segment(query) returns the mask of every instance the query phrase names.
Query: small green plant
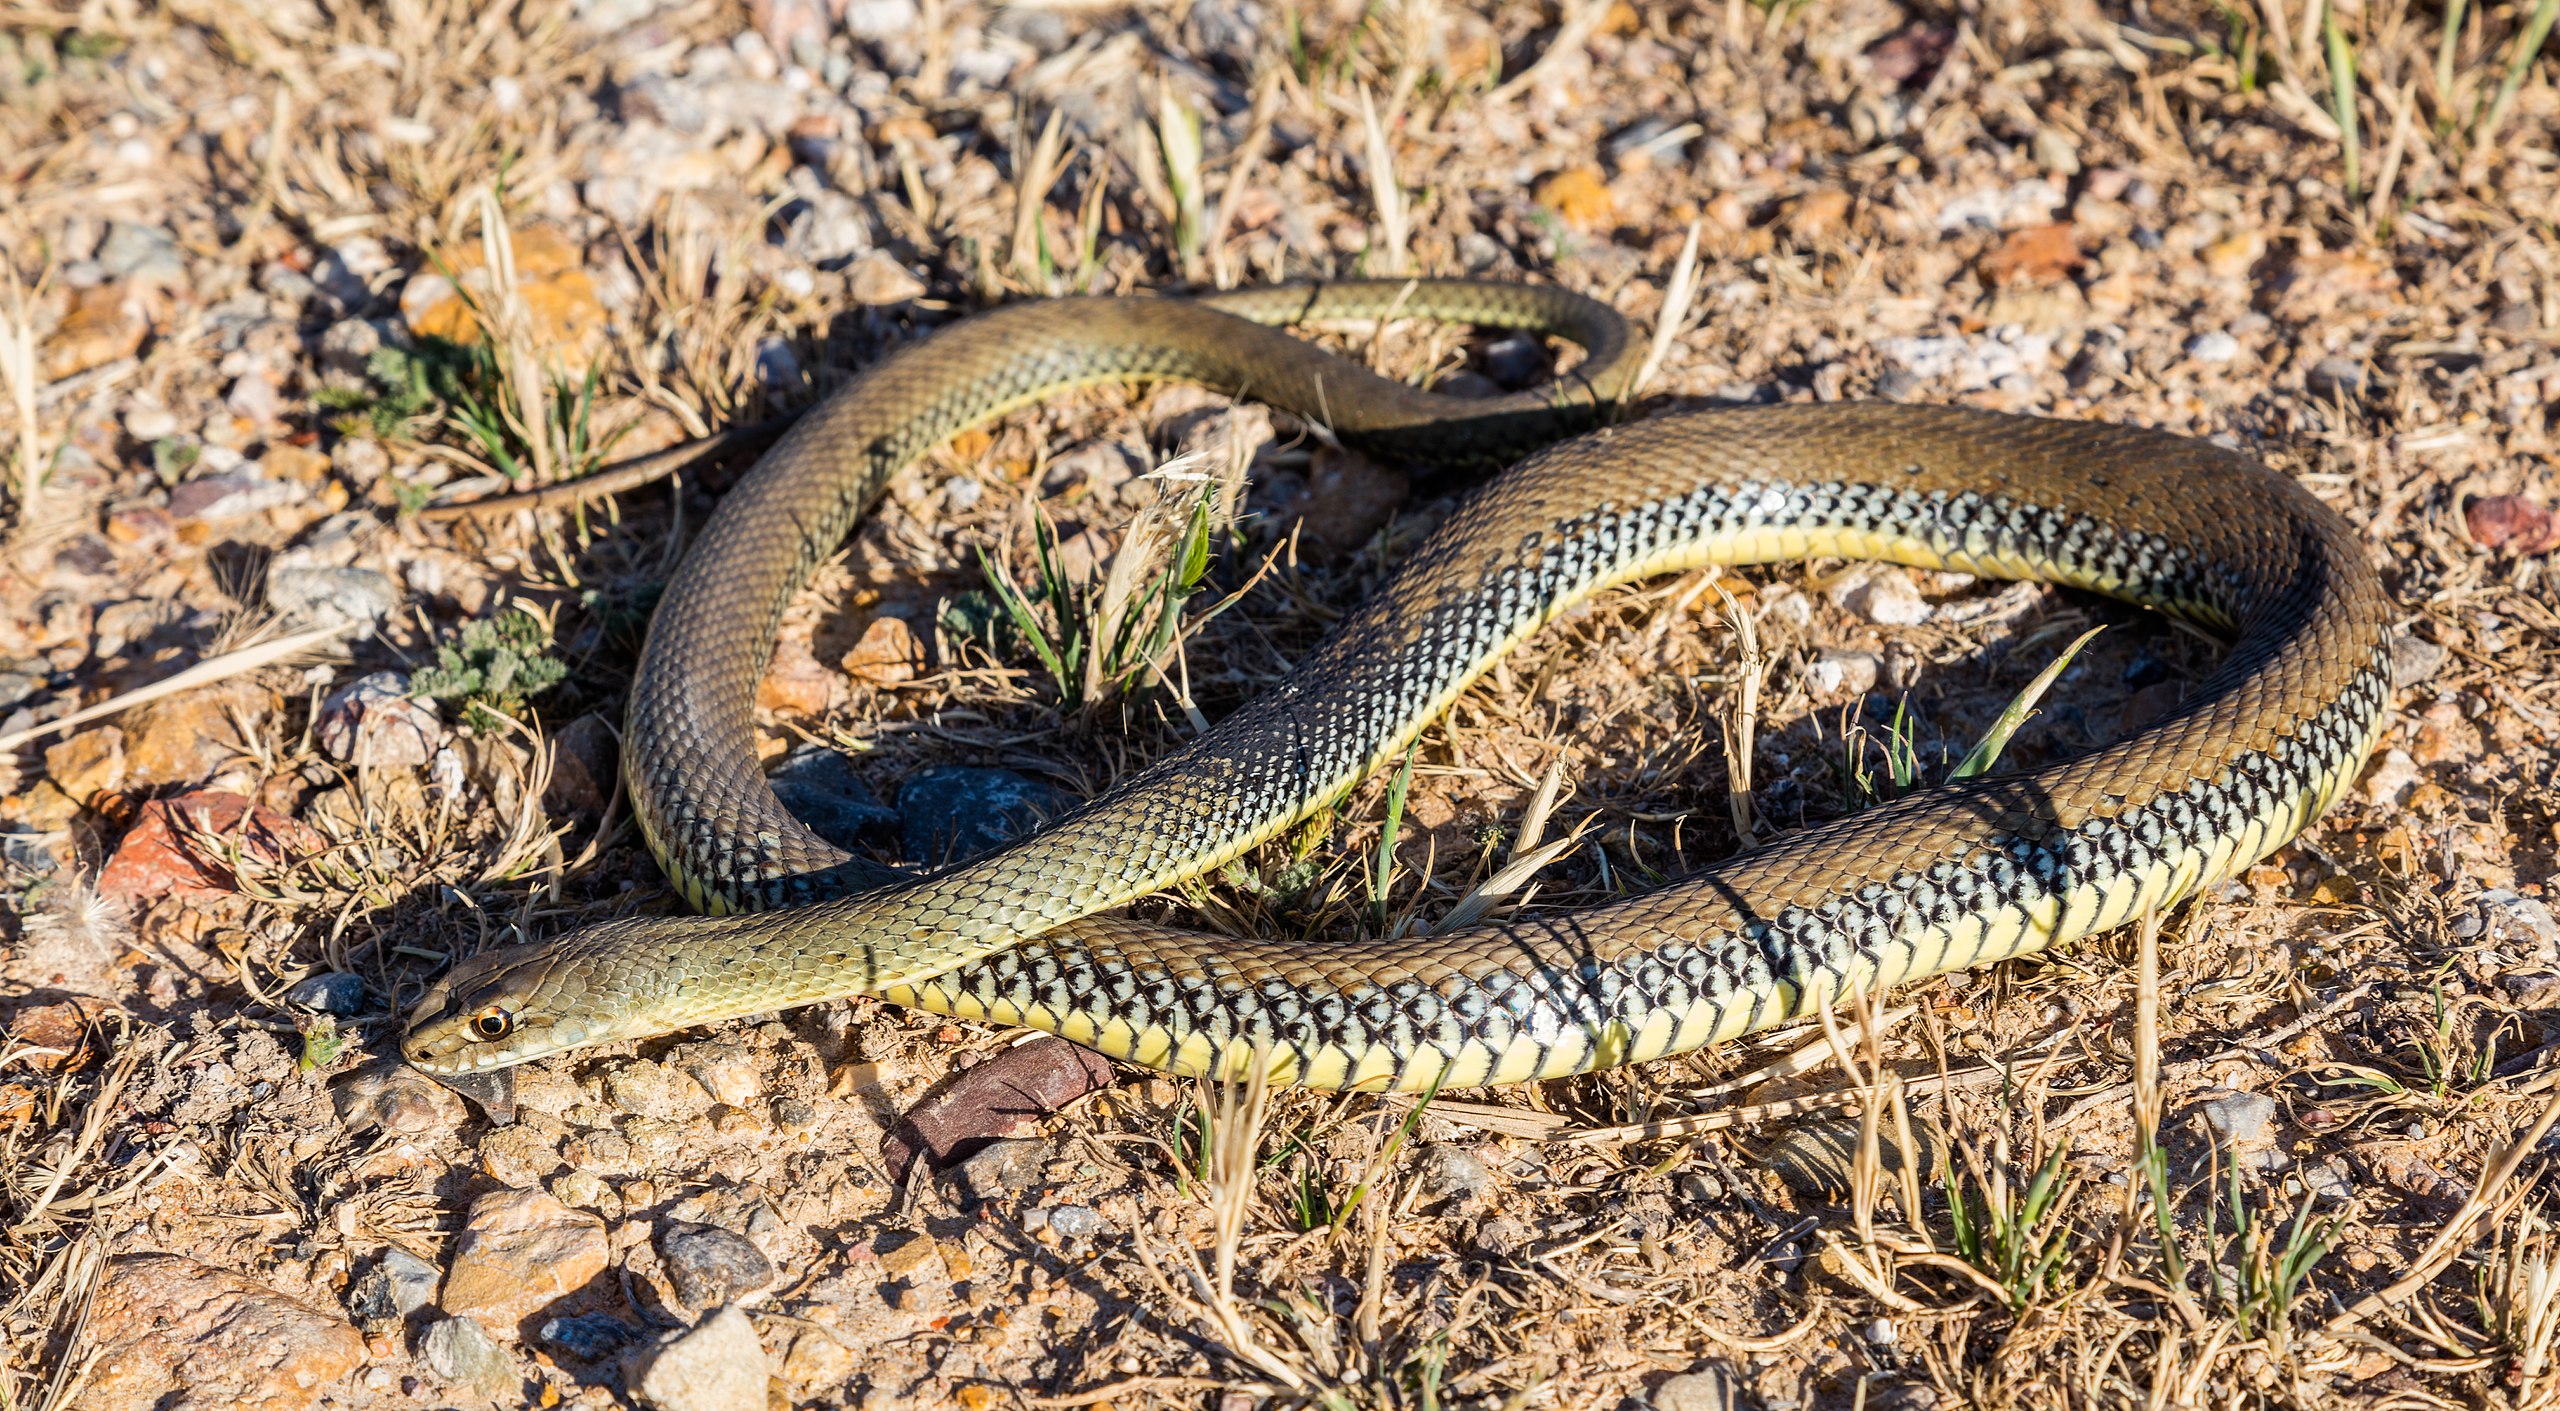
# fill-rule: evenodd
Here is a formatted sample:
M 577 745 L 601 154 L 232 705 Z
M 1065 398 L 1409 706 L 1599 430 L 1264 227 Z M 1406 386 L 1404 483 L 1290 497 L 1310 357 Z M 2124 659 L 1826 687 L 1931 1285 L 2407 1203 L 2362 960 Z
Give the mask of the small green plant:
M 384 441 L 410 440 L 419 421 L 462 393 L 472 365 L 471 350 L 432 336 L 412 348 L 386 346 L 377 350 L 367 359 L 364 386 L 323 386 L 314 395 L 315 404 L 336 415 L 330 423 L 340 434 Z
M 2012 1181 L 2004 1140 L 1988 1162 L 1978 1159 L 1968 1146 L 1961 1172 L 1952 1153 L 1945 1158 L 1944 1175 L 1956 1252 L 2002 1288 L 2015 1314 L 2060 1291 L 2063 1261 L 2070 1255 L 2075 1235 L 2065 1215 L 2078 1182 L 2063 1172 L 2068 1143 L 2059 1143 L 2021 1189 Z
M 164 485 L 173 487 L 186 477 L 187 472 L 194 467 L 201 457 L 201 447 L 196 443 L 172 437 L 154 442 L 150 449 L 154 473 Z
M 412 440 L 437 420 L 467 443 L 490 467 L 511 481 L 523 481 L 547 461 L 562 479 L 586 474 L 608 454 L 621 432 L 597 436 L 592 422 L 601 376 L 601 366 L 591 366 L 579 380 L 551 379 L 540 397 L 527 399 L 541 425 L 528 428 L 505 384 L 507 371 L 496 351 L 486 342 L 465 345 L 430 335 L 410 347 L 385 346 L 367 358 L 365 387 L 324 387 L 314 395 L 317 405 L 336 414 L 331 423 L 341 434 L 385 441 Z M 534 437 L 544 438 L 547 456 L 534 446 Z
M 2313 1200 L 2306 1193 L 2279 1245 L 2276 1237 L 2278 1226 L 2252 1205 L 2243 1188 L 2239 1156 L 2227 1153 L 2222 1157 L 2233 1221 L 2231 1283 L 2226 1287 L 2221 1270 L 2208 1258 L 2204 1263 L 2210 1293 L 2228 1314 L 2243 1339 L 2266 1335 L 2281 1345 L 2290 1329 L 2290 1314 L 2300 1290 L 2319 1261 L 2327 1255 L 2343 1219 L 2312 1221 Z M 2206 1214 L 2207 1246 L 2214 1242 L 2220 1201 L 2209 1193 Z
M 1843 733 L 1844 756 L 1840 771 L 1848 785 L 1852 811 L 1861 811 L 1906 795 L 1922 784 L 1923 774 L 1918 748 L 1918 721 L 1909 711 L 1907 697 L 1898 699 L 1881 741 L 1876 741 L 1863 722 L 1853 720 Z M 1871 742 L 1881 753 L 1883 774 L 1881 780 L 1868 760 Z
M 302 1050 L 298 1065 L 299 1072 L 309 1073 L 329 1067 L 347 1048 L 348 1036 L 339 1030 L 333 1017 L 327 1014 L 313 1015 L 302 1029 Z
M 1372 869 L 1371 903 L 1372 923 L 1378 934 L 1385 935 L 1390 927 L 1390 908 L 1395 850 L 1410 788 L 1415 748 L 1409 746 L 1401 767 L 1388 789 L 1385 815 Z
M 1918 719 L 1909 711 L 1907 698 L 1899 699 L 1881 741 L 1876 741 L 1863 723 L 1844 713 L 1843 756 L 1838 767 L 1853 813 L 1899 798 L 1919 787 L 1925 778 L 1918 749 Z M 2081 651 L 2103 628 L 2092 628 L 2072 641 L 2010 700 L 1979 741 L 1946 776 L 1952 780 L 1978 777 L 1994 767 L 2018 729 L 2031 717 L 2038 702 Z M 1880 780 L 1867 758 L 1871 742 L 1881 750 L 1883 775 Z
M 458 636 L 439 645 L 437 663 L 412 675 L 412 693 L 420 698 L 463 701 L 465 722 L 478 730 L 496 730 L 523 711 L 527 702 L 558 684 L 567 674 L 567 666 L 549 653 L 553 644 L 551 624 L 530 611 L 519 608 L 467 623 Z
M 1070 706 L 1090 706 L 1159 677 L 1182 629 L 1185 603 L 1200 589 L 1210 563 L 1217 487 L 1210 483 L 1194 499 L 1178 533 L 1169 533 L 1168 518 L 1144 512 L 1132 525 L 1101 584 L 1083 583 L 1065 567 L 1055 526 L 1044 511 L 1034 510 L 1035 582 L 1026 592 L 997 561 L 981 552 L 981 568 L 1016 637 L 1031 649 Z M 1204 622 L 1237 600 L 1232 595 L 1198 619 Z

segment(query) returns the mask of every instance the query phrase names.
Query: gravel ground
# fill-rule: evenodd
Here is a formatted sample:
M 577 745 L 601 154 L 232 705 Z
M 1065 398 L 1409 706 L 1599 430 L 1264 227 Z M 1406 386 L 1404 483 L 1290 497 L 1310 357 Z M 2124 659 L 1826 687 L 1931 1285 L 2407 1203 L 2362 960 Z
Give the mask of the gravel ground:
M 2560 632 L 2552 413 L 2560 403 L 2560 82 L 2548 6 L 1755 3 L 802 0 L 381 5 L 23 0 L 0 16 L 0 452 L 11 518 L 0 554 L 0 1029 L 0 1405 L 48 1407 L 1336 1407 L 2552 1406 L 2560 1403 L 2560 1261 L 2545 1210 L 2560 1069 Z M 646 612 L 741 456 L 579 510 L 454 519 L 436 506 L 577 474 L 805 406 L 889 349 L 1006 299 L 1407 271 L 1557 281 L 1670 331 L 1642 408 L 1875 397 L 2147 424 L 2240 446 L 2302 479 L 2363 531 L 2399 611 L 2397 711 L 2373 766 L 2304 838 L 2157 929 L 1908 987 L 1837 1044 L 1815 1025 L 1632 1071 L 1427 1103 L 1201 1090 L 1040 1039 L 854 1001 L 536 1064 L 464 1096 L 397 1064 L 397 1018 L 453 957 L 618 914 L 680 911 L 618 796 L 615 727 Z M 759 709 L 776 781 L 804 818 L 888 860 L 930 864 L 1001 843 L 1269 686 L 1439 518 L 1464 485 L 1362 458 L 1263 408 L 1162 388 L 1068 396 L 961 437 L 910 471 L 791 612 Z M 2059 591 L 1820 562 L 1633 586 L 1572 612 L 1466 695 L 1393 780 L 1142 914 L 1234 933 L 1347 937 L 1442 914 L 1512 854 L 1568 832 L 1525 904 L 1578 906 L 1713 862 L 1738 846 L 1728 742 L 1753 690 L 1747 778 L 1760 831 L 1828 820 L 1947 769 L 2070 640 L 2101 626 L 2005 756 L 2024 765 L 2085 750 L 2170 708 L 2218 649 L 2161 619 Z M 1097 612 L 1114 564 L 1157 564 L 1199 513 L 1218 552 L 1165 657 L 1052 672 L 1000 601 L 1049 559 Z M 1540 382 L 1560 354 L 1535 340 L 1406 325 L 1325 337 L 1384 371 L 1466 394 Z M 1694 298 L 1669 296 L 1693 240 Z

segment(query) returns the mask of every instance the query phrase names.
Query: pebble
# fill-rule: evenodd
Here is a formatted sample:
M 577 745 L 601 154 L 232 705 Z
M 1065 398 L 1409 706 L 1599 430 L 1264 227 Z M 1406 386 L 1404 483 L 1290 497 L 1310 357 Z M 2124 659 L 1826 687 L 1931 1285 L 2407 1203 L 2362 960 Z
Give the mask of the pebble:
M 177 435 L 179 424 L 174 414 L 162 408 L 154 406 L 134 406 L 125 412 L 123 422 L 126 432 L 134 441 L 147 445 Z
M 882 1272 L 892 1280 L 909 1280 L 930 1262 L 938 1250 L 937 1242 L 927 1235 L 909 1235 L 902 1242 L 879 1252 L 877 1258 Z
M 2353 1193 L 2352 1186 L 2343 1171 L 2334 1163 L 2322 1159 L 2303 1163 L 2296 1173 L 2306 1191 L 2314 1198 L 2334 1203 L 2346 1201 Z
M 2433 677 L 2450 656 L 2448 649 L 2432 641 L 2408 632 L 2394 634 L 2391 644 L 2392 677 L 2395 688 L 2407 688 L 2421 683 Z
M 395 1246 L 386 1250 L 382 1257 L 350 1286 L 348 1300 L 349 1311 L 368 1332 L 394 1331 L 403 1319 L 433 1304 L 439 1277 L 437 1268 L 423 1259 Z
M 1853 571 L 1826 589 L 1826 596 L 1838 607 L 1874 624 L 1894 626 L 1912 626 L 1928 622 L 1935 609 L 1923 598 L 1907 573 L 1889 567 L 1865 571 Z
M 583 1314 L 550 1319 L 542 1324 L 537 1335 L 542 1343 L 574 1361 L 593 1364 L 605 1361 L 641 1339 L 641 1331 L 619 1319 L 606 1314 Z
M 1848 1195 L 1861 1141 L 1860 1125 L 1855 1119 L 1810 1117 L 1787 1128 L 1763 1151 L 1760 1165 L 1776 1174 L 1789 1189 L 1800 1195 L 1829 1199 Z M 1922 1128 L 1915 1132 L 1915 1140 L 1921 1147 L 1916 1165 L 1923 1173 L 1936 1171 L 1943 1157 L 1932 1129 Z M 1888 1174 L 1901 1171 L 1904 1159 L 1897 1137 L 1889 1131 L 1879 1136 L 1879 1163 Z
M 126 771 L 123 732 L 113 725 L 90 728 L 46 747 L 43 753 L 46 775 L 63 793 L 85 805 L 98 794 L 116 789 L 122 782 Z
M 364 1339 L 347 1320 L 229 1272 L 174 1254 L 149 1253 L 121 1256 L 110 1263 L 89 1307 L 85 1353 L 95 1357 L 79 1390 L 78 1405 L 98 1411 L 202 1411 L 211 1408 L 252 1408 L 256 1411 L 304 1411 L 364 1360 Z
M 763 1069 L 748 1050 L 735 1044 L 705 1042 L 685 1045 L 670 1055 L 670 1061 L 701 1085 L 717 1104 L 744 1108 L 763 1093 Z
M 2190 340 L 2185 350 L 2189 357 L 2200 363 L 2219 365 L 2233 362 L 2240 356 L 2242 349 L 2237 339 L 2227 331 L 2215 330 L 2201 334 Z
M 446 1272 L 441 1303 L 451 1313 L 481 1313 L 510 1327 L 560 1297 L 584 1286 L 607 1268 L 611 1249 L 603 1221 L 592 1213 L 572 1208 L 540 1190 L 504 1190 L 482 1195 L 473 1205 Z
M 794 748 L 767 778 L 776 795 L 790 813 L 830 843 L 853 852 L 872 845 L 893 845 L 901 835 L 901 815 L 878 801 L 841 752 L 820 745 L 806 744 Z
M 333 1085 L 331 1102 L 340 1122 L 350 1133 L 361 1134 L 379 1130 L 401 1136 L 418 1136 L 458 1128 L 467 1118 L 462 1100 L 449 1089 L 393 1059 L 361 1068 Z
M 961 1162 L 957 1169 L 958 1181 L 969 1200 L 981 1204 L 1011 1196 L 1027 1195 L 1040 1187 L 1051 1152 L 1047 1142 L 1038 1139 L 994 1140 Z
M 684 1122 L 702 1114 L 712 1103 L 711 1095 L 691 1076 L 659 1062 L 634 1059 L 608 1072 L 605 1078 L 606 1095 L 616 1108 L 636 1116 L 671 1122 Z
M 151 280 L 175 284 L 184 282 L 187 273 L 183 250 L 171 233 L 161 227 L 123 221 L 110 222 L 107 235 L 94 256 L 101 272 L 111 279 Z
M 636 1400 L 659 1411 L 765 1411 L 772 1368 L 750 1319 L 734 1305 L 721 1308 L 692 1329 L 673 1337 L 650 1354 L 629 1383 Z
M 874 254 L 869 219 L 861 204 L 846 193 L 821 187 L 813 179 L 807 182 L 799 197 L 783 209 L 785 251 L 808 264 L 824 270 L 843 269 Z M 913 293 L 883 301 L 896 304 L 923 292 L 920 284 L 890 257 L 887 265 L 918 286 Z M 885 271 L 875 273 L 874 279 L 889 280 Z M 799 167 L 794 173 L 795 178 L 808 169 Z M 892 286 L 885 281 L 880 287 L 884 291 Z
M 430 1327 L 420 1341 L 419 1358 L 432 1372 L 448 1381 L 471 1387 L 484 1397 L 502 1404 L 519 1400 L 524 1377 L 513 1357 L 475 1319 L 455 1315 L 441 1320 Z
M 2323 358 L 2316 362 L 2306 375 L 2306 387 L 2316 395 L 2332 397 L 2352 397 L 2363 393 L 2367 380 L 2367 370 L 2359 359 L 2333 356 Z
M 1496 339 L 1487 345 L 1482 356 L 1483 373 L 1506 390 L 1523 388 L 1546 379 L 1551 364 L 1547 350 L 1537 337 L 1523 333 L 1516 333 Z
M 559 813 L 598 818 L 606 808 L 616 781 L 619 746 L 611 726 L 600 715 L 588 714 L 573 720 L 552 737 L 552 773 L 544 795 L 546 804 Z
M 848 291 L 855 302 L 872 307 L 903 305 L 927 293 L 927 286 L 885 250 L 873 249 L 862 255 L 851 265 L 848 275 Z
M 1482 1194 L 1490 1183 L 1490 1174 L 1482 1159 L 1475 1153 L 1461 1147 L 1446 1145 L 1433 1145 L 1421 1151 L 1417 1164 L 1417 1176 L 1422 1190 L 1428 1199 L 1464 1202 Z
M 252 473 L 241 471 L 200 477 L 178 485 L 171 493 L 167 510 L 174 518 L 210 523 L 243 519 L 300 500 L 304 493 L 301 487 L 290 482 L 268 481 Z
M 2413 758 L 2407 751 L 2394 748 L 2383 753 L 2361 781 L 2360 790 L 2368 802 L 2387 807 L 2400 805 L 2416 785 L 2422 781 L 2422 776 Z
M 366 769 L 410 769 L 426 764 L 444 739 L 445 729 L 433 704 L 410 698 L 408 679 L 397 672 L 383 671 L 363 676 L 327 696 L 320 706 L 314 728 L 319 743 L 332 758 Z
M 367 988 L 361 975 L 345 972 L 327 972 L 309 976 L 295 984 L 288 992 L 288 1001 L 305 1009 L 343 1017 L 356 1015 L 364 1009 Z
M 2273 1099 L 2263 1095 L 2221 1088 L 2204 1097 L 2199 1106 L 2208 1125 L 2223 1146 L 2245 1163 L 2263 1171 L 2285 1164 L 2272 1131 L 2277 1109 Z
M 847 32 L 857 39 L 875 42 L 910 37 L 921 20 L 917 0 L 848 0 L 843 9 L 843 23 Z
M 895 684 L 913 680 L 925 664 L 923 649 L 912 628 L 901 618 L 885 615 L 871 621 L 855 645 L 840 657 L 839 665 L 851 678 L 875 685 Z M 976 491 L 978 481 L 956 476 L 951 483 L 953 491 L 963 484 Z
M 1695 1365 L 1690 1371 L 1671 1377 L 1652 1390 L 1645 1400 L 1652 1411 L 1732 1411 L 1751 1404 L 1744 1391 L 1741 1375 L 1726 1362 L 1712 1360 Z
M 1808 669 L 1807 675 L 1817 694 L 1827 697 L 1864 696 L 1875 688 L 1882 669 L 1882 659 L 1876 652 L 1827 646 L 1819 651 Z
M 897 801 L 907 859 L 926 866 L 940 866 L 972 858 L 1020 838 L 1066 811 L 1070 803 L 1058 788 L 1009 770 L 955 766 L 934 766 L 910 775 L 900 788 Z
M 314 351 L 323 379 L 336 386 L 357 389 L 366 387 L 370 365 L 376 353 L 394 341 L 385 330 L 397 330 L 401 343 L 407 340 L 406 326 L 394 322 L 352 318 L 332 323 L 322 334 Z
M 1110 1222 L 1096 1210 L 1080 1204 L 1060 1204 L 1045 1208 L 1044 1225 L 1064 1239 L 1090 1238 L 1110 1228 Z
M 271 571 L 268 576 L 267 604 L 281 616 L 298 626 L 316 628 L 358 623 L 367 637 L 399 606 L 399 591 L 386 574 L 370 568 L 345 567 L 341 568 L 294 568 Z
M 2537 555 L 2560 547 L 2560 516 L 2539 502 L 2519 494 L 2473 498 L 2464 506 L 2465 524 L 2475 542 L 2491 552 L 2509 552 L 2519 556 Z
M 2536 958 L 2547 962 L 2560 956 L 2560 923 L 2545 903 L 2503 888 L 2484 890 L 2474 899 L 2474 907 L 2491 942 L 2522 942 Z
M 720 1226 L 671 1221 L 661 1225 L 656 1245 L 679 1301 L 689 1308 L 704 1309 L 737 1301 L 741 1297 L 769 1287 L 778 1276 L 778 1269 L 759 1247 L 744 1237 Z
M 2501 986 L 2506 989 L 2519 1008 L 2530 1010 L 2545 1010 L 2560 1009 L 2560 976 L 2547 971 L 2511 972 L 2499 976 Z

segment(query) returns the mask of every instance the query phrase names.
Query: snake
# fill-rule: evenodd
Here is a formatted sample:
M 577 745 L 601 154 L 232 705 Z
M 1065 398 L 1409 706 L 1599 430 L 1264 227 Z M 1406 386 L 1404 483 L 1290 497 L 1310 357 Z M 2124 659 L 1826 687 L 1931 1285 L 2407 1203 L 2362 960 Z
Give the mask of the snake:
M 1862 990 L 1988 964 L 2107 931 L 2228 881 L 2306 828 L 2357 776 L 2387 718 L 2391 683 L 2387 596 L 2355 530 L 2311 490 L 2239 450 L 2155 429 L 1898 402 L 1787 402 L 1626 414 L 1644 353 L 1610 306 L 1553 285 L 1471 280 L 1382 280 L 1260 287 L 1189 299 L 1135 294 L 1025 301 L 964 318 L 885 357 L 821 402 L 738 482 L 688 551 L 656 609 L 628 701 L 622 753 L 629 806 L 661 867 L 702 916 L 633 915 L 459 960 L 411 1011 L 401 1049 L 421 1070 L 450 1076 L 861 994 L 951 1017 L 1045 1030 L 1114 1058 L 1175 1074 L 1374 1092 L 1504 1085 L 1659 1059 L 1800 1018 Z M 1185 382 L 1270 404 L 1368 455 L 1506 469 L 1467 492 L 1282 679 L 1151 764 L 1009 845 L 919 876 L 847 854 L 793 818 L 765 781 L 754 750 L 753 695 L 793 598 L 898 472 L 962 430 L 1079 384 Z M 1204 933 L 1124 914 L 1128 903 L 1209 872 L 1344 800 L 1525 637 L 1598 592 L 1662 574 L 1819 557 L 1864 559 L 2084 590 L 2179 618 L 2228 643 L 2219 662 L 2162 715 L 2085 754 L 1926 787 L 1862 812 L 1782 833 L 1686 876 L 1579 908 L 1522 909 L 1438 933 L 1304 940 Z M 1407 318 L 1547 334 L 1584 349 L 1568 372 L 1529 389 L 1475 399 L 1389 379 L 1290 330 Z

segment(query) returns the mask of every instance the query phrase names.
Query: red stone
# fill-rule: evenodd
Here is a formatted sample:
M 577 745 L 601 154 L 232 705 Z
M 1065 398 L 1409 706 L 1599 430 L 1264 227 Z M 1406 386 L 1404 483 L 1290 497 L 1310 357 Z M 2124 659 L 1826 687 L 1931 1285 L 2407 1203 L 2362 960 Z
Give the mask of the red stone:
M 268 868 L 280 867 L 323 850 L 327 843 L 319 834 L 292 818 L 261 807 L 242 795 L 213 790 L 198 790 L 147 804 L 98 878 L 101 893 L 133 902 L 171 895 L 211 895 L 237 891 L 240 880 L 233 870 L 234 857 Z
M 2560 516 L 2534 500 L 2517 494 L 2472 499 L 2465 508 L 2466 522 L 2473 540 L 2492 552 L 2508 551 L 2521 556 L 2538 555 L 2560 547 Z

